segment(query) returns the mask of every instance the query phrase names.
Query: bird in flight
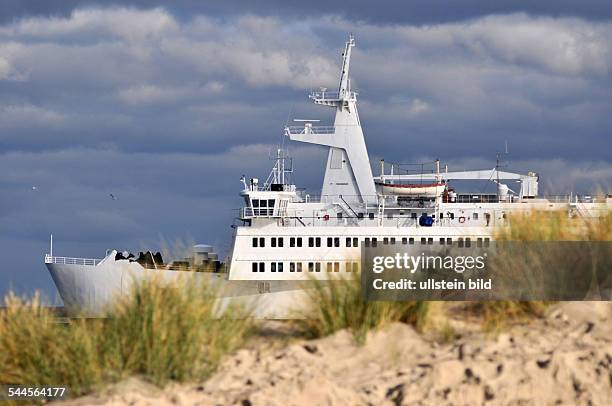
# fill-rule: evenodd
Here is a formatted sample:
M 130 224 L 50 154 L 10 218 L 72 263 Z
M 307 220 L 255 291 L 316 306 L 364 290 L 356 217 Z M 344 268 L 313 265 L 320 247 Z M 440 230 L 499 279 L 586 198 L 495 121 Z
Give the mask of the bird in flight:
M 113 194 L 111 193 L 109 194 L 112 200 L 117 200 L 117 197 Z

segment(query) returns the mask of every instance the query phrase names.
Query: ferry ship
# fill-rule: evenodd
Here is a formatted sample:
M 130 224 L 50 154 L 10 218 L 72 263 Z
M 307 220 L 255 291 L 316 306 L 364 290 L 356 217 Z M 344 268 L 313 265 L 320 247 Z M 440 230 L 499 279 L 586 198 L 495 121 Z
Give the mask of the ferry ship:
M 290 318 L 303 299 L 313 277 L 328 280 L 338 275 L 359 272 L 361 247 L 401 244 L 485 246 L 490 243 L 496 227 L 504 227 L 508 213 L 529 210 L 566 210 L 570 216 L 588 217 L 597 216 L 611 207 L 612 199 L 608 196 L 599 200 L 577 195 L 550 197 L 538 197 L 538 174 L 531 172 L 524 174 L 502 171 L 498 164 L 491 169 L 453 172 L 441 168 L 439 161 L 433 162 L 430 170 L 412 173 L 401 165 L 380 162 L 378 175 L 374 177 L 357 108 L 358 93 L 352 90 L 349 75 L 354 38 L 350 36 L 344 47 L 338 91 L 313 91 L 309 97 L 316 104 L 336 111 L 333 126 L 317 126 L 318 120 L 295 120 L 295 125 L 285 127 L 284 134 L 289 140 L 327 147 L 328 153 L 321 194 L 308 194 L 291 183 L 292 162 L 283 149 L 278 149 L 274 166 L 266 181 L 243 177 L 241 196 L 244 204 L 233 230 L 233 244 L 223 270 L 209 246 L 195 246 L 192 257 L 167 264 L 159 254 L 141 253 L 139 257 L 109 249 L 103 259 L 91 259 L 54 256 L 52 246 L 44 261 L 70 314 L 99 315 L 119 296 L 127 293 L 135 282 L 156 276 L 169 280 L 184 277 L 205 281 L 217 289 L 221 304 L 236 301 L 248 303 L 254 310 L 254 316 L 264 318 Z M 454 190 L 453 181 L 493 182 L 496 186 L 495 194 L 461 193 Z M 518 185 L 516 192 L 506 185 L 510 182 Z

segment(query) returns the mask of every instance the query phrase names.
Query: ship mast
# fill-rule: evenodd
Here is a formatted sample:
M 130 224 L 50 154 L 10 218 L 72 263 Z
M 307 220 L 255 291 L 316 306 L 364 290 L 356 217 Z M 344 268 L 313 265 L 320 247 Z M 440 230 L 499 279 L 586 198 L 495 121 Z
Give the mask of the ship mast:
M 291 173 L 293 172 L 293 168 L 292 159 L 281 146 L 276 149 L 276 155 L 273 159 L 275 163 L 264 185 L 264 190 L 270 190 L 275 187 L 271 185 L 283 185 L 283 187 L 289 185 Z
M 338 88 L 338 92 L 328 92 L 324 90 L 311 93 L 310 97 L 315 104 L 336 108 L 334 127 L 316 127 L 308 123 L 303 127 L 287 127 L 286 132 L 291 140 L 321 145 L 329 147 L 329 151 L 321 194 L 325 196 L 342 196 L 344 200 L 356 203 L 367 203 L 376 204 L 377 197 L 366 145 L 357 110 L 357 93 L 351 90 L 351 86 L 349 74 L 352 49 L 355 45 L 354 35 L 350 35 L 346 43 L 342 57 L 342 64 Z
M 351 54 L 351 50 L 355 45 L 355 41 L 354 37 L 351 33 L 348 40 L 345 45 L 345 49 L 343 53 L 343 59 L 339 85 L 338 92 L 339 99 L 343 101 L 343 107 L 348 107 L 348 101 L 351 95 L 350 88 L 350 81 L 349 74 Z

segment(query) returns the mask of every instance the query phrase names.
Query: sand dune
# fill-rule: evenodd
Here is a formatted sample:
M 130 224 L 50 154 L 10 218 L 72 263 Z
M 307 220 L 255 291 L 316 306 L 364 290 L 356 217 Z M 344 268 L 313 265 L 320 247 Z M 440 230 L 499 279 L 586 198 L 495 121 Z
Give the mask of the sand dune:
M 71 405 L 97 404 L 120 405 L 178 404 L 223 405 L 325 405 L 474 404 L 581 404 L 612 405 L 612 302 L 573 302 L 553 305 L 546 318 L 524 325 L 516 326 L 494 337 L 468 328 L 453 342 L 441 344 L 425 338 L 406 325 L 394 324 L 381 331 L 370 334 L 365 346 L 356 346 L 346 330 L 319 340 L 307 341 L 299 340 L 281 347 L 271 338 L 260 339 L 252 348 L 242 350 L 224 362 L 215 375 L 202 384 L 177 385 L 160 390 L 135 378 L 114 386 L 100 394 L 66 402 Z

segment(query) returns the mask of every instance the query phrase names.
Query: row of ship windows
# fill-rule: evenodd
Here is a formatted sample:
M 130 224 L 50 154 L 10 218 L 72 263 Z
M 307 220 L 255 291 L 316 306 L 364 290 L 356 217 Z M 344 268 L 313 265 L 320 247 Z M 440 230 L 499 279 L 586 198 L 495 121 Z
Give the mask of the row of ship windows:
M 289 272 L 302 272 L 307 270 L 309 272 L 320 272 L 324 263 L 325 265 L 326 272 L 340 272 L 341 266 L 341 262 L 325 262 L 327 263 L 317 262 L 289 262 Z M 265 272 L 268 265 L 271 272 L 284 272 L 284 262 L 273 262 L 269 263 L 263 262 L 252 262 L 252 272 Z M 345 272 L 359 272 L 359 262 L 348 262 L 342 264 Z
M 341 247 L 341 241 L 340 237 L 326 237 L 326 247 Z M 284 237 L 270 237 L 270 247 L 284 247 Z M 322 237 L 307 237 L 308 247 L 321 247 Z M 289 237 L 289 247 L 303 247 L 303 241 L 302 237 Z M 252 237 L 252 247 L 266 247 L 266 239 L 263 237 Z M 359 241 L 357 237 L 345 237 L 345 247 L 359 247 Z M 461 237 L 456 240 L 459 247 L 472 247 L 472 239 L 469 237 L 463 238 Z M 489 247 L 490 243 L 490 238 L 482 238 L 478 237 L 476 240 L 476 247 Z M 367 248 L 368 246 L 377 247 L 379 242 L 378 238 L 364 238 L 364 244 Z M 398 242 L 395 237 L 385 237 L 381 239 L 383 245 L 394 245 Z M 434 241 L 434 237 L 421 237 L 420 240 L 421 245 L 433 245 Z M 452 245 L 453 239 L 449 237 L 440 237 L 438 240 L 440 245 Z M 415 245 L 415 238 L 411 237 L 403 237 L 400 244 L 407 245 Z
M 306 238 L 298 237 L 289 237 L 289 247 L 303 247 L 303 240 L 306 240 L 308 247 L 321 247 L 322 237 L 310 237 Z M 270 242 L 270 247 L 284 247 L 284 237 L 271 237 Z M 264 237 L 254 237 L 252 240 L 252 247 L 266 247 L 266 241 Z M 327 247 L 340 247 L 340 237 L 327 237 Z M 346 237 L 346 247 L 358 247 L 358 238 L 354 237 Z
M 460 237 L 456 240 L 458 247 L 472 247 L 472 238 L 470 237 L 462 238 L 464 237 Z M 475 239 L 476 247 L 490 247 L 490 238 L 487 237 L 483 238 L 479 237 Z M 366 238 L 363 244 L 367 247 L 371 246 L 377 248 L 379 240 L 376 238 L 371 239 Z M 434 237 L 420 237 L 420 245 L 434 245 Z M 440 237 L 438 241 L 440 245 L 452 245 L 454 240 L 450 237 Z M 396 245 L 396 237 L 386 237 L 382 239 L 383 245 Z M 402 245 L 415 245 L 415 238 L 411 238 L 404 237 L 400 240 Z

